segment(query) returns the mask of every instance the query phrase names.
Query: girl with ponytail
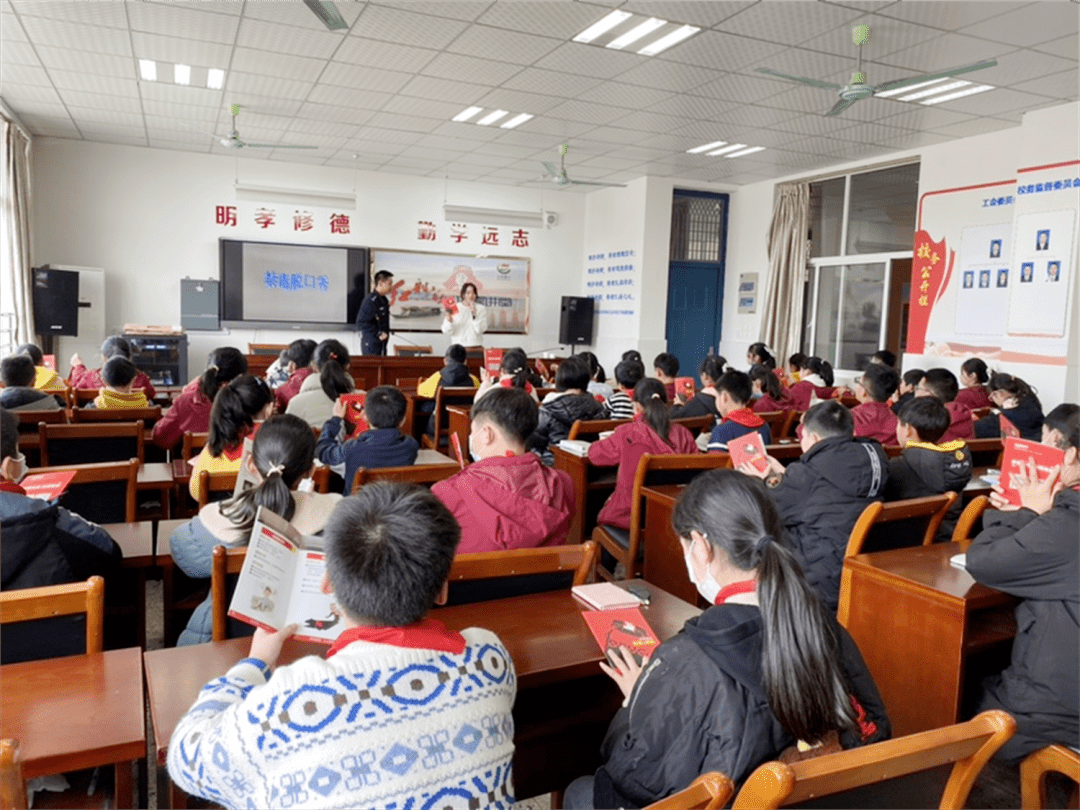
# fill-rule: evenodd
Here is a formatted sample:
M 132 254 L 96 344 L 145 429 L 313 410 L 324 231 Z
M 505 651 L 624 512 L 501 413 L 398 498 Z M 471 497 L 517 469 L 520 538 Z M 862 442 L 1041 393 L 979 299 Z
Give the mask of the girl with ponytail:
M 654 378 L 644 378 L 635 385 L 633 407 L 635 415 L 631 422 L 621 425 L 610 435 L 589 445 L 588 455 L 590 463 L 596 466 L 618 466 L 616 487 L 598 515 L 598 523 L 625 530 L 629 530 L 634 478 L 639 462 L 643 454 L 697 454 L 699 450 L 690 431 L 682 425 L 671 423 L 664 383 Z
M 716 383 L 723 376 L 727 361 L 723 356 L 714 354 L 705 356 L 699 368 L 699 374 L 702 387 L 689 401 L 684 402 L 681 392 L 676 394 L 676 402 L 671 405 L 669 413 L 673 419 L 711 415 L 715 420 L 721 418 L 717 407 L 718 393 L 716 389 Z
M 723 771 L 738 785 L 759 765 L 798 743 L 800 750 L 821 746 L 827 751 L 863 745 L 889 737 L 890 727 L 879 693 L 854 642 L 820 604 L 786 542 L 783 525 L 763 483 L 732 470 L 712 470 L 697 476 L 680 497 L 673 515 L 673 527 L 680 538 L 689 577 L 712 607 L 685 624 L 683 631 L 658 647 L 644 665 L 616 650 L 601 667 L 617 682 L 628 699 L 609 727 L 602 751 L 607 761 L 594 776 L 577 780 L 566 790 L 564 807 L 642 807 L 685 787 L 703 771 Z
M 218 390 L 235 378 L 247 372 L 246 357 L 235 347 L 221 347 L 214 350 L 208 355 L 206 368 L 202 375 L 188 383 L 173 401 L 171 406 L 154 426 L 151 437 L 154 443 L 165 449 L 176 449 L 186 431 L 200 433 L 209 431 L 212 403 Z
M 480 366 L 481 383 L 474 397 L 474 403 L 487 393 L 497 387 L 516 388 L 523 388 L 539 405 L 539 399 L 534 387 L 529 380 L 530 373 L 526 354 L 513 350 L 508 350 L 504 355 L 501 363 L 499 377 L 493 377 L 484 366 Z
M 972 357 L 965 361 L 961 367 L 959 379 L 964 387 L 957 394 L 954 401 L 965 405 L 972 410 L 992 406 L 986 386 L 989 380 L 989 370 L 985 361 L 977 357 Z
M 804 411 L 817 402 L 835 397 L 836 391 L 833 387 L 834 377 L 832 366 L 828 362 L 817 356 L 812 356 L 804 359 L 799 381 L 790 387 L 788 392 L 796 410 Z
M 754 393 L 752 410 L 756 413 L 773 412 L 790 409 L 792 405 L 790 398 L 783 388 L 780 381 L 773 371 L 762 365 L 754 365 L 750 370 L 749 375 Z
M 244 459 L 246 471 L 256 482 L 254 486 L 229 499 L 208 504 L 192 520 L 176 529 L 170 538 L 170 547 L 174 561 L 190 578 L 210 577 L 213 546 L 239 547 L 247 544 L 259 507 L 268 509 L 291 523 L 303 535 L 319 534 L 342 495 L 298 490 L 302 482 L 309 479 L 314 469 L 315 438 L 311 429 L 302 419 L 288 415 L 277 415 L 265 420 L 253 441 L 251 454 Z M 207 599 L 195 612 L 179 640 L 180 645 L 210 641 L 212 626 L 211 601 Z
M 341 394 L 356 393 L 353 379 L 348 372 L 351 360 L 348 350 L 342 343 L 334 339 L 327 339 L 317 345 L 312 355 L 311 364 L 315 372 L 302 381 L 298 393 L 289 401 L 286 413 L 298 416 L 314 427 L 320 427 L 333 416 L 334 405 Z

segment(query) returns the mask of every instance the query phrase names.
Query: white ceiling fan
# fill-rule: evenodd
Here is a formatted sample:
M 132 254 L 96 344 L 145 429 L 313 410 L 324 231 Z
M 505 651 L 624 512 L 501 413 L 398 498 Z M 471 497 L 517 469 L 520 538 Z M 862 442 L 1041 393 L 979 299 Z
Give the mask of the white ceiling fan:
M 275 149 L 316 149 L 320 147 L 309 145 L 249 143 L 241 139 L 238 130 L 236 121 L 240 110 L 240 104 L 231 104 L 230 109 L 233 120 L 233 125 L 227 136 L 222 136 L 192 127 L 186 124 L 184 126 L 195 131 L 200 132 L 217 140 L 221 146 L 227 149 L 258 148 Z
M 866 75 L 862 70 L 862 47 L 869 39 L 870 32 L 868 25 L 857 25 L 852 28 L 853 43 L 859 47 L 857 68 L 848 84 L 843 86 L 804 77 L 793 76 L 765 67 L 757 68 L 757 72 L 763 73 L 787 80 L 834 91 L 840 96 L 839 100 L 824 116 L 836 116 L 859 100 L 887 92 L 920 84 L 928 83 L 997 65 L 997 60 L 987 60 L 934 73 L 910 77 L 872 86 L 866 84 Z
M 584 185 L 604 187 L 625 187 L 625 184 L 594 181 L 586 181 L 574 180 L 569 177 L 565 165 L 565 159 L 568 149 L 567 144 L 560 144 L 559 148 L 560 154 L 560 165 L 558 169 L 551 162 L 541 161 L 549 176 L 541 176 L 540 180 L 551 182 L 557 186 L 578 185 Z

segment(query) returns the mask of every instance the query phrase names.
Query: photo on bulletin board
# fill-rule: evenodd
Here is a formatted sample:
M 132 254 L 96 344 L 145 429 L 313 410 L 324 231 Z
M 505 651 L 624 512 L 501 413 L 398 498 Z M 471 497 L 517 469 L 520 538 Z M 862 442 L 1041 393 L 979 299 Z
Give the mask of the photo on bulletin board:
M 1021 249 L 1015 260 L 1019 262 L 1019 282 L 1011 294 L 1006 333 L 1011 336 L 1026 337 L 1042 336 L 1063 338 L 1066 334 L 1068 301 L 1076 218 L 1075 210 L 1063 209 L 1051 211 L 1033 211 L 1017 216 L 1015 242 Z
M 1034 273 L 1034 262 L 1026 262 L 1021 264 L 1021 270 L 1020 283 L 1030 283 L 1033 281 Z
M 990 258 L 1001 258 L 1001 251 L 1002 239 L 991 240 L 989 255 Z
M 386 269 L 395 275 L 390 295 L 390 329 L 400 331 L 439 332 L 444 316 L 443 298 L 459 296 L 462 285 L 468 282 L 475 284 L 478 292 L 478 302 L 488 309 L 488 333 L 527 334 L 529 322 L 530 262 L 529 258 L 469 255 L 377 249 L 371 250 L 371 273 Z

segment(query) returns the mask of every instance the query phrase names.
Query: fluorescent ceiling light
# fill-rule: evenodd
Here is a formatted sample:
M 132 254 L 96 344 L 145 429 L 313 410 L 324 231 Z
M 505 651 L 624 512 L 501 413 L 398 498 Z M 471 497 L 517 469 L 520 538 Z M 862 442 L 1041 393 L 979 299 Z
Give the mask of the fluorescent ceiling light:
M 884 98 L 909 93 L 912 91 L 945 81 L 951 77 L 943 77 L 927 81 L 875 93 L 875 97 Z
M 735 144 L 729 145 L 717 150 L 711 151 L 706 154 L 709 156 L 716 156 L 740 150 L 748 146 L 744 143 L 739 143 Z
M 448 222 L 485 224 L 492 225 L 509 225 L 528 226 L 540 228 L 545 226 L 547 218 L 544 211 L 527 211 L 444 204 L 444 219 Z
M 180 64 L 174 64 L 174 82 L 179 85 L 190 85 L 191 69 L 190 65 Z
M 965 80 L 959 80 L 943 85 L 934 87 L 911 94 L 900 97 L 899 101 L 910 101 L 939 93 L 957 89 L 968 86 L 972 83 Z
M 650 18 L 615 39 L 606 45 L 607 48 L 614 49 L 621 49 L 635 42 L 659 28 L 667 24 L 667 21 L 659 18 Z
M 141 78 L 146 81 L 157 81 L 156 61 L 145 59 L 139 59 L 139 65 Z
M 207 81 L 207 88 L 212 89 L 223 89 L 225 71 L 221 69 L 211 68 L 208 70 Z
M 482 126 L 486 126 L 491 124 L 508 114 L 508 111 L 504 110 L 495 110 L 477 121 L 476 123 Z
M 451 121 L 458 122 L 464 122 L 471 118 L 482 110 L 482 107 L 475 106 L 471 106 L 461 112 L 453 117 Z
M 629 12 L 615 10 L 597 22 L 590 26 L 573 38 L 573 41 L 583 43 L 589 43 L 598 37 L 621 23 L 632 16 Z
M 966 88 L 957 92 L 931 98 L 921 102 L 923 104 L 934 104 L 951 100 L 983 92 L 989 90 L 994 89 L 993 86 L 985 85 L 974 85 L 976 86 Z
M 675 45 L 691 36 L 701 30 L 700 26 L 684 25 L 674 31 L 654 41 L 637 52 L 639 55 L 653 56 Z
M 687 150 L 687 153 L 696 154 L 720 147 L 726 145 L 727 141 L 717 141 Z
M 726 154 L 725 157 L 729 158 L 733 158 L 742 156 L 761 151 L 762 151 L 767 147 L 759 146 L 755 146 Z
M 500 125 L 500 128 L 511 129 L 516 127 L 534 117 L 532 114 L 522 113 Z
M 320 207 L 356 210 L 356 192 L 337 192 L 295 188 L 256 185 L 236 182 L 234 187 L 237 200 L 292 205 L 308 205 Z

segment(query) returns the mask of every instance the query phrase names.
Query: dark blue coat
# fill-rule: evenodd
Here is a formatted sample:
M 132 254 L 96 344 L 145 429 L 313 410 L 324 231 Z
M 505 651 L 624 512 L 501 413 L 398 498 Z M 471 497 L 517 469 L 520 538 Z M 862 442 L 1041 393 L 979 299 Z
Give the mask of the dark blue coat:
M 344 464 L 344 477 L 347 495 L 350 491 L 357 468 L 376 468 L 413 465 L 420 447 L 413 437 L 404 435 L 396 428 L 378 428 L 369 430 L 352 439 L 343 442 L 340 438 L 342 420 L 333 416 L 323 426 L 316 448 L 316 456 L 322 463 L 332 466 Z

